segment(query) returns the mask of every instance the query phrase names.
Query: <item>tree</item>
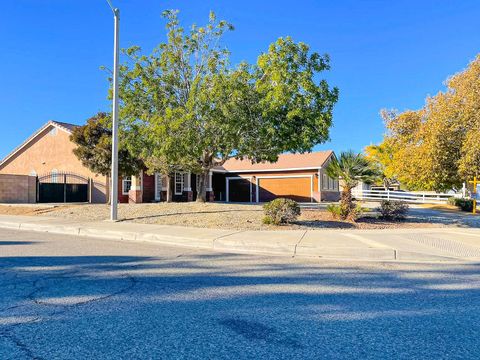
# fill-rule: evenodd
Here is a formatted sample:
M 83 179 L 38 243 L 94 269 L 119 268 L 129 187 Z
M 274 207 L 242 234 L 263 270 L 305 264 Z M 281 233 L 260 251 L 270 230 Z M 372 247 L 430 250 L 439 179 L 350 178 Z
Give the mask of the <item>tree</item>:
M 478 140 L 480 135 L 480 81 L 480 55 L 465 69 L 450 78 L 446 81 L 447 90 L 426 99 L 425 105 L 417 111 L 407 111 L 400 113 L 393 111 L 386 111 L 382 113 L 387 129 L 383 144 L 388 144 L 392 150 L 392 161 L 387 166 L 387 171 L 396 173 L 399 181 L 410 189 L 443 191 L 455 188 L 460 188 L 464 181 L 480 173 L 480 144 Z
M 355 211 L 355 205 L 352 199 L 352 190 L 360 181 L 367 182 L 373 182 L 379 177 L 378 169 L 362 154 L 357 154 L 352 151 L 341 152 L 339 159 L 333 157 L 326 168 L 327 175 L 332 178 L 341 178 L 343 188 L 342 188 L 340 204 L 341 216 L 344 218 L 350 218 L 351 214 Z
M 381 176 L 384 188 L 389 189 L 393 183 L 397 181 L 397 175 L 395 172 L 393 167 L 391 166 L 393 158 L 393 149 L 389 141 L 387 140 L 378 145 L 370 145 L 365 147 L 365 155 L 368 160 L 376 167 Z
M 88 119 L 85 125 L 74 128 L 69 139 L 77 145 L 73 152 L 85 167 L 89 168 L 94 173 L 103 175 L 107 177 L 107 188 L 108 190 L 111 171 L 111 140 L 112 136 L 111 127 L 111 116 L 103 111 Z M 125 148 L 124 143 L 120 140 L 119 153 L 119 175 L 124 176 L 137 174 L 143 169 L 143 162 L 132 156 L 129 151 Z
M 207 25 L 200 27 L 194 25 L 188 32 L 180 25 L 176 11 L 165 11 L 164 16 L 167 20 L 167 42 L 161 44 L 148 56 L 141 54 L 141 49 L 135 46 L 123 51 L 130 58 L 120 69 L 121 116 L 125 130 L 136 134 L 136 140 L 129 144 L 129 149 L 140 158 L 151 157 L 161 158 L 169 167 L 178 166 L 199 175 L 200 179 L 197 201 L 206 201 L 205 181 L 212 167 L 223 165 L 229 158 L 249 158 L 252 162 L 275 161 L 282 152 L 309 152 L 313 146 L 328 140 L 333 107 L 338 98 L 338 89 L 330 89 L 325 80 L 316 81 L 321 72 L 329 69 L 329 58 L 310 51 L 305 43 L 296 43 L 290 38 L 280 38 L 264 53 L 259 56 L 256 65 L 244 63 L 232 68 L 229 63 L 229 52 L 220 45 L 225 32 L 234 29 L 227 21 L 218 21 L 212 12 Z

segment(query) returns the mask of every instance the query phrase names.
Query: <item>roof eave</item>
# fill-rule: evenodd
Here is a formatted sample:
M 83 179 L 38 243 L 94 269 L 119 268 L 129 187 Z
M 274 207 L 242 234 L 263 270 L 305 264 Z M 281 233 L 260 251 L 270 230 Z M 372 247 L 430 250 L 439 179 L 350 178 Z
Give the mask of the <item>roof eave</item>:
M 0 168 L 7 162 L 16 154 L 20 151 L 32 141 L 42 132 L 48 128 L 49 126 L 53 126 L 59 129 L 64 131 L 69 134 L 73 133 L 72 132 L 71 130 L 52 120 L 50 120 L 28 138 L 21 144 L 18 146 L 3 159 L 0 162 Z

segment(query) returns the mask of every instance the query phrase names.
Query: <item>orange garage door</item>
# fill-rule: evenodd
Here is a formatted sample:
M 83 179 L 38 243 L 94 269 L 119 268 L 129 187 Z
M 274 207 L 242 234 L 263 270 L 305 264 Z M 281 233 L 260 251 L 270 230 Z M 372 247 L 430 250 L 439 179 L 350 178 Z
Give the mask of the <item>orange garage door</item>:
M 279 197 L 289 198 L 299 202 L 311 202 L 311 191 L 312 181 L 311 177 L 280 177 L 276 178 L 263 178 L 257 179 L 258 183 L 259 202 L 267 202 Z

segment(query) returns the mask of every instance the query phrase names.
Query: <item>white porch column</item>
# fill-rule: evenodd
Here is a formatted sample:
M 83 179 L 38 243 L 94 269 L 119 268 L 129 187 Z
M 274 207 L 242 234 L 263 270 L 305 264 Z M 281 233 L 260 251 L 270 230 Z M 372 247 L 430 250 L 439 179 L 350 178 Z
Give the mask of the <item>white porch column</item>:
M 213 173 L 211 170 L 209 173 L 208 180 L 206 188 L 206 191 L 213 191 L 213 183 L 212 179 L 213 177 Z

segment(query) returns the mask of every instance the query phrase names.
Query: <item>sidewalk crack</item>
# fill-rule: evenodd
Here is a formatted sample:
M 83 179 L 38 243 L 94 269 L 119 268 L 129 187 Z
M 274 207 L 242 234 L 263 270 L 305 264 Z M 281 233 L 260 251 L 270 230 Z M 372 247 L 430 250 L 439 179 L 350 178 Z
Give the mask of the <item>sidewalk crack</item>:
M 296 255 L 297 250 L 297 246 L 298 246 L 305 236 L 307 234 L 308 230 L 305 230 L 304 232 L 297 243 L 295 244 L 294 249 L 293 257 L 297 256 Z
M 214 246 L 216 241 L 222 238 L 223 238 L 233 235 L 241 233 L 246 231 L 248 230 L 240 230 L 230 233 L 219 236 L 213 239 L 212 244 L 213 248 Z

